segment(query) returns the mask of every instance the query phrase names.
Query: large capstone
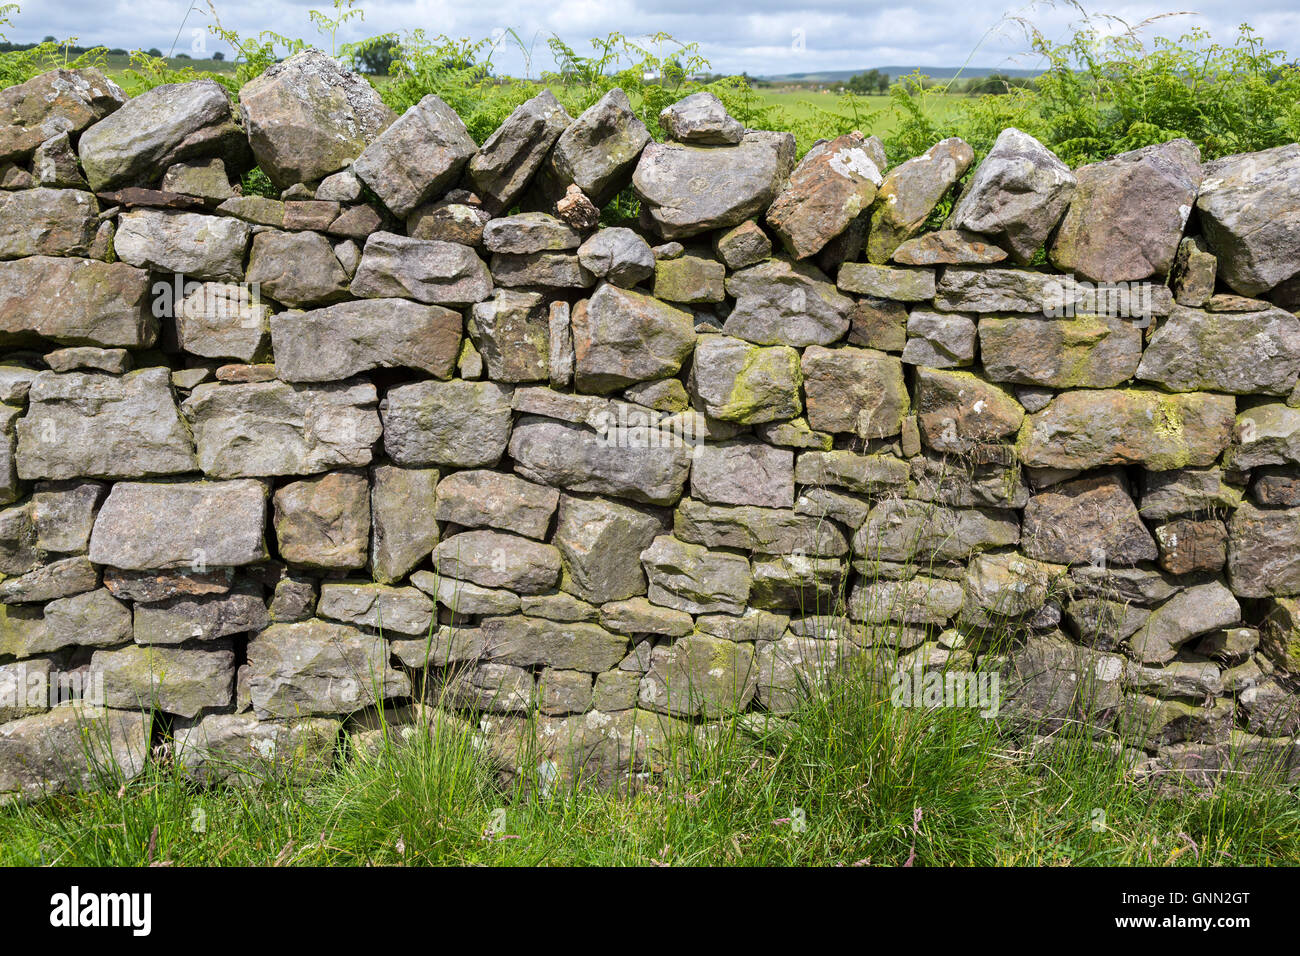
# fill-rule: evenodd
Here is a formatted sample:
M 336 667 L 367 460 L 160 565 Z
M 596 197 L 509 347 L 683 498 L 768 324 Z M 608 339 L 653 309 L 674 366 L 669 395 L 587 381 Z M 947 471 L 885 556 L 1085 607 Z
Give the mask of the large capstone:
M 1075 191 L 1077 178 L 1064 163 L 1035 138 L 1015 128 L 1007 128 L 1000 134 L 994 146 L 977 168 L 950 218 L 948 228 L 960 229 L 989 236 L 1002 245 L 1020 262 L 1027 263 L 1042 245 L 1061 218 Z
M 284 189 L 296 183 L 311 183 L 339 170 L 358 157 L 394 120 L 394 114 L 382 101 L 377 91 L 362 76 L 340 69 L 334 59 L 317 49 L 306 49 L 268 68 L 263 74 L 245 84 L 239 93 L 240 110 L 251 147 L 260 167 L 278 188 Z
M 736 226 L 762 212 L 771 202 L 794 166 L 795 144 L 792 134 L 749 130 L 738 145 L 709 147 L 670 143 L 652 143 L 646 147 L 633 177 L 633 185 L 643 204 L 643 213 L 666 240 L 683 239 L 709 230 Z
M 1296 274 L 1300 260 L 1300 145 L 1295 143 L 1253 153 L 1237 154 L 1208 163 L 1204 169 L 1204 179 L 1196 205 L 1206 239 L 1218 260 L 1218 275 L 1238 294 L 1254 296 L 1273 288 Z

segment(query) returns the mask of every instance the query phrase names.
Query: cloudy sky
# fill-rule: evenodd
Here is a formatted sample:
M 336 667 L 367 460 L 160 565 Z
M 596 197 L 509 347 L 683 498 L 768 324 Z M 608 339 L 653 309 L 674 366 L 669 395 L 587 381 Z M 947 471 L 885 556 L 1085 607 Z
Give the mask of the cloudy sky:
M 1035 68 L 1024 33 L 1012 18 L 1027 18 L 1048 36 L 1058 40 L 1081 15 L 1062 0 L 1002 8 L 968 0 L 903 0 L 889 4 L 856 0 L 568 0 L 357 0 L 365 20 L 354 19 L 339 30 L 338 43 L 389 31 L 402 33 L 421 26 L 431 35 L 483 38 L 513 30 L 532 51 L 532 73 L 552 67 L 545 40 L 554 33 L 584 53 L 591 38 L 615 31 L 634 36 L 661 32 L 696 43 L 715 71 L 773 74 L 892 65 L 1016 67 Z M 213 19 L 206 0 L 77 0 L 24 0 L 7 33 L 14 42 L 73 36 L 112 47 L 174 49 L 197 54 L 227 48 L 204 30 Z M 1195 13 L 1165 19 L 1149 27 L 1145 34 L 1177 35 L 1197 26 L 1226 42 L 1241 22 L 1248 22 L 1270 47 L 1300 57 L 1300 9 L 1293 0 L 1210 0 L 1198 3 Z M 212 0 L 224 25 L 246 35 L 267 29 L 293 37 L 313 37 L 328 50 L 330 38 L 317 34 L 307 11 L 329 6 L 330 0 Z M 1112 14 L 1134 24 L 1171 9 L 1162 3 L 1098 4 L 1083 3 L 1092 14 Z M 525 71 L 525 56 L 506 41 L 495 59 L 501 70 L 518 75 Z

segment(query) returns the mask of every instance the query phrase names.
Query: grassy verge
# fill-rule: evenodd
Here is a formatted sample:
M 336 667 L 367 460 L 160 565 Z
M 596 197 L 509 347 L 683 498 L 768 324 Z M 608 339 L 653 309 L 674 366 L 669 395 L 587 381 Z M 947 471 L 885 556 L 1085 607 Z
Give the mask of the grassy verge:
M 1070 739 L 1032 755 L 1018 751 L 973 709 L 898 709 L 852 674 L 807 702 L 792 717 L 747 730 L 733 723 L 708 742 L 683 742 L 677 769 L 629 793 L 538 786 L 536 780 L 504 785 L 471 735 L 453 723 L 381 748 L 370 757 L 345 759 L 325 777 L 305 786 L 267 780 L 255 786 L 202 788 L 161 762 L 127 785 L 0 809 L 0 865 L 352 865 L 499 864 L 932 865 L 1239 865 L 1300 863 L 1300 802 L 1274 779 L 1231 776 L 1212 792 L 1164 789 L 1133 778 L 1109 750 Z

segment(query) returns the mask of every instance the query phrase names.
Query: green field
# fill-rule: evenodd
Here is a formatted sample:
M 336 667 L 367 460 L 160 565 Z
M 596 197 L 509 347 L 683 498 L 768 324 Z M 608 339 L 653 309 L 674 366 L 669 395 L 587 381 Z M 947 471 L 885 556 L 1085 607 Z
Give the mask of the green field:
M 848 110 L 841 96 L 831 91 L 790 90 L 759 88 L 753 91 L 761 102 L 778 108 L 795 121 L 813 121 L 824 112 L 846 114 Z M 887 94 L 858 97 L 859 109 L 866 109 L 871 120 L 861 128 L 862 133 L 884 136 L 895 131 L 900 119 L 895 102 Z M 970 102 L 970 97 L 957 94 L 934 94 L 927 98 L 927 107 L 932 110 L 934 119 L 941 123 L 954 117 L 960 112 L 962 105 Z

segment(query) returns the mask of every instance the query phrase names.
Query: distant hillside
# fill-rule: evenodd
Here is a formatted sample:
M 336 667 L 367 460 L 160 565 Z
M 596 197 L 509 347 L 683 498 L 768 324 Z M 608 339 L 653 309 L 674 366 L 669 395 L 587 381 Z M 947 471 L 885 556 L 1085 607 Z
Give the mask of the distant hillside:
M 1041 70 L 1000 67 L 973 67 L 905 66 L 893 65 L 874 68 L 894 79 L 919 71 L 933 79 L 949 79 L 959 74 L 963 77 L 981 77 L 996 73 L 1014 77 L 1030 77 L 1040 75 Z M 856 70 L 839 70 L 759 76 L 758 79 L 774 82 L 807 83 L 844 81 L 871 68 L 865 68 Z

